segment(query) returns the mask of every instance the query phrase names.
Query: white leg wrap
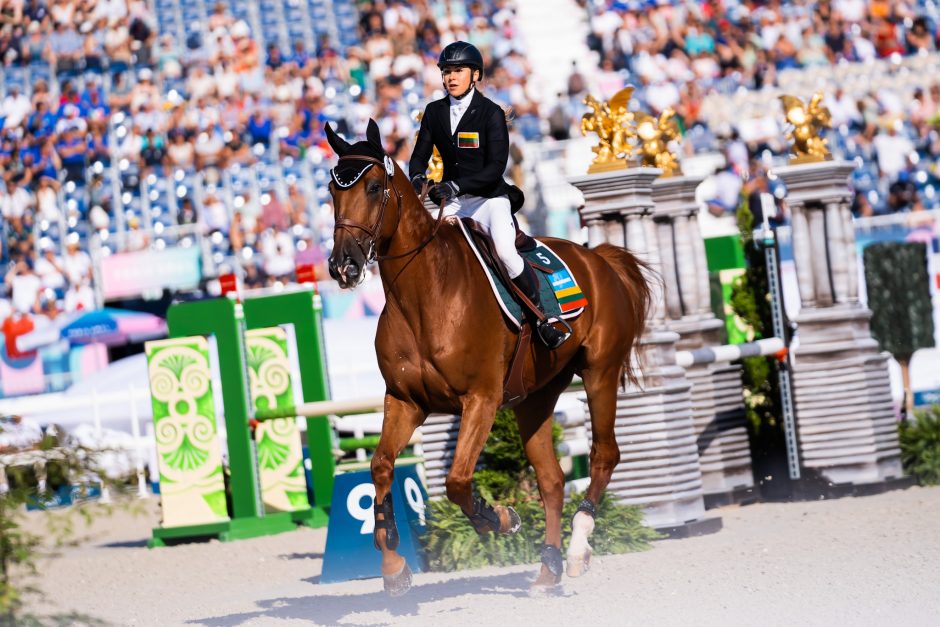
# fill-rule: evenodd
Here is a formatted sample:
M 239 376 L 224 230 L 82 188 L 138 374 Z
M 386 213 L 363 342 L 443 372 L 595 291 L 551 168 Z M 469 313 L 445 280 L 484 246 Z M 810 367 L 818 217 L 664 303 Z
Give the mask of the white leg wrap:
M 595 523 L 594 518 L 584 511 L 575 513 L 572 523 L 572 533 L 567 552 L 569 559 L 583 559 L 586 552 L 590 550 L 590 546 L 588 541 L 594 529 Z

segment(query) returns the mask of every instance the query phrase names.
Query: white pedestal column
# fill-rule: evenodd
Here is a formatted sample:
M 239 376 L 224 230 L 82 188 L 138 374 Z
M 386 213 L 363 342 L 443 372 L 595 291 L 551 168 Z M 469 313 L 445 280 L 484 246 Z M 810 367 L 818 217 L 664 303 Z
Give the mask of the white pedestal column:
M 682 301 L 679 311 L 667 307 L 666 327 L 679 334 L 677 349 L 692 350 L 723 343 L 722 324 L 713 314 L 710 307 L 709 280 L 704 244 L 697 222 L 698 206 L 695 199 L 695 191 L 702 177 L 671 177 L 657 180 L 653 185 L 654 217 L 662 233 L 668 235 L 658 240 L 663 258 L 675 259 L 674 272 L 664 271 L 665 294 L 675 294 Z M 705 499 L 708 507 L 753 499 L 755 494 L 741 378 L 741 365 L 713 364 L 694 364 L 685 370 L 692 387 L 691 399 L 697 447 L 700 458 Z
M 679 335 L 665 328 L 665 308 L 659 276 L 653 278 L 653 305 L 647 333 L 640 339 L 640 357 L 641 387 L 631 386 L 618 394 L 615 431 L 621 454 L 621 462 L 614 471 L 609 489 L 621 502 L 643 506 L 648 524 L 676 535 L 688 535 L 715 531 L 722 525 L 719 518 L 702 519 L 705 510 L 701 470 L 692 415 L 691 386 L 683 369 L 675 365 L 675 345 Z M 582 219 L 590 225 L 593 219 L 615 220 L 622 224 L 626 247 L 649 264 L 656 274 L 663 272 L 656 227 L 653 221 L 652 183 L 661 172 L 654 168 L 633 168 L 619 171 L 578 177 L 569 181 L 585 195 Z
M 848 207 L 852 195 L 846 181 L 854 168 L 854 162 L 829 162 L 785 166 L 774 171 L 788 187 L 788 200 L 794 216 L 793 246 L 803 303 L 797 319 L 799 346 L 793 352 L 793 383 L 801 461 L 805 469 L 813 471 L 831 485 L 882 483 L 902 476 L 886 355 L 871 336 L 869 322 L 872 313 L 858 303 L 858 270 L 853 227 Z

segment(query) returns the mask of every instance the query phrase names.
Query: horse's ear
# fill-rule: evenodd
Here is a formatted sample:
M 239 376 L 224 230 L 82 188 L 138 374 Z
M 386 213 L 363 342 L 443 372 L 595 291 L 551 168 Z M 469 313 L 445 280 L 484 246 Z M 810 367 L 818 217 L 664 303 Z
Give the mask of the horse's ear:
M 366 137 L 369 144 L 383 154 L 385 152 L 379 129 L 377 124 L 374 120 L 370 118 L 367 129 Z
M 327 138 L 329 144 L 337 155 L 341 157 L 343 156 L 351 149 L 351 145 L 343 139 L 334 131 L 329 123 L 325 123 L 324 128 Z

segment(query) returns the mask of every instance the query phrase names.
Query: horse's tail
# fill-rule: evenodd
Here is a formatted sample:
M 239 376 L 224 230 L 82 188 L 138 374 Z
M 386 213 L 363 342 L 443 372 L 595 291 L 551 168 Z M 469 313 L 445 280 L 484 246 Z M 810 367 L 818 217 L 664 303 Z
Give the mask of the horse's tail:
M 649 265 L 624 248 L 608 244 L 601 244 L 591 250 L 602 257 L 617 274 L 627 293 L 629 301 L 624 322 L 633 330 L 623 374 L 633 385 L 639 385 L 637 375 L 633 367 L 632 353 L 638 340 L 644 333 L 652 295 L 647 275 L 652 272 Z

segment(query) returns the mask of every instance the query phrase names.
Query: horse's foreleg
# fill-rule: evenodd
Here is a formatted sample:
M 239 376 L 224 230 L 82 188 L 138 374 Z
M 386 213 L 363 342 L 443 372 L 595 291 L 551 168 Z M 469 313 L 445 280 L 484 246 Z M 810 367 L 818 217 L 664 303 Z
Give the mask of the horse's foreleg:
M 375 547 L 382 551 L 382 573 L 386 590 L 389 594 L 398 595 L 407 591 L 411 585 L 411 573 L 404 559 L 396 552 L 399 536 L 395 524 L 392 506 L 391 489 L 395 460 L 409 441 L 416 428 L 422 423 L 426 416 L 424 411 L 412 403 L 400 400 L 386 394 L 384 416 L 381 436 L 371 462 L 371 470 L 375 491 L 375 518 L 374 539 Z
M 480 497 L 474 498 L 472 490 L 472 480 L 477 461 L 493 425 L 499 402 L 496 398 L 472 397 L 464 401 L 456 448 L 450 471 L 446 481 L 447 498 L 458 505 L 474 526 L 478 533 L 493 531 L 501 533 L 513 533 L 518 530 L 520 521 L 514 510 L 506 507 L 493 507 Z
M 617 392 L 620 370 L 619 364 L 617 368 L 595 369 L 585 369 L 582 373 L 592 423 L 592 443 L 590 457 L 590 482 L 587 492 L 572 521 L 572 534 L 567 552 L 568 562 L 567 574 L 575 578 L 588 570 L 592 550 L 588 542 L 594 528 L 595 508 L 608 484 L 613 471 L 620 459 L 620 454 L 614 432 Z

